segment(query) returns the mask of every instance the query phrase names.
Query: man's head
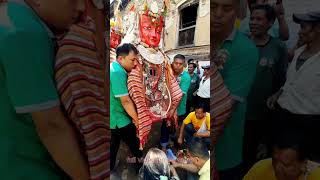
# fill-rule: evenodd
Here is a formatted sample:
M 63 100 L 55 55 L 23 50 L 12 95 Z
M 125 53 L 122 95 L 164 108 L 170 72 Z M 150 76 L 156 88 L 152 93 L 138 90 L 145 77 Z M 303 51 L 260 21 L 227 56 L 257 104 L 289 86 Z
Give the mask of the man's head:
M 311 12 L 304 14 L 293 14 L 293 19 L 296 23 L 300 24 L 299 36 L 299 40 L 306 44 L 311 44 L 316 41 L 319 41 L 320 33 L 320 11 L 316 11 L 318 12 Z
M 210 76 L 210 65 L 204 65 L 206 66 L 202 66 L 203 70 L 204 70 L 203 75 L 204 76 L 206 77 Z
M 282 0 L 248 0 L 248 6 L 250 11 L 252 11 L 253 8 L 258 5 L 267 5 L 274 6 L 276 4 L 282 3 Z
M 188 72 L 189 74 L 193 74 L 196 67 L 196 64 L 192 62 L 188 63 Z
M 81 20 L 80 19 L 85 8 L 85 0 L 25 0 L 36 12 L 47 25 L 54 30 L 60 31 L 63 30 L 67 30 L 72 24 L 76 23 Z
M 187 61 L 189 65 L 190 62 L 191 63 L 195 63 L 194 59 L 190 58 L 192 59 L 190 59 Z
M 250 25 L 250 31 L 253 36 L 261 36 L 267 34 L 269 29 L 271 28 L 274 23 L 275 19 L 275 12 L 273 8 L 269 5 L 258 5 L 254 7 L 253 8 L 251 12 L 249 27 Z
M 206 145 L 200 141 L 194 140 L 192 140 L 190 144 L 192 145 L 188 148 L 191 162 L 199 169 L 201 169 L 205 163 L 209 158 L 209 153 Z
M 211 28 L 213 33 L 218 33 L 229 32 L 234 28 L 234 24 L 239 10 L 239 1 L 241 0 L 212 0 L 211 3 L 211 19 L 212 17 Z
M 185 56 L 180 54 L 178 54 L 174 56 L 174 59 L 171 65 L 172 67 L 172 71 L 173 69 L 174 74 L 179 74 L 183 72 L 183 70 L 185 62 Z
M 163 28 L 164 20 L 163 22 L 163 18 L 161 15 L 159 18 L 155 18 L 151 16 L 149 16 L 145 14 L 141 14 L 139 18 L 139 29 L 140 37 L 141 41 L 152 47 L 158 47 L 159 44 L 161 39 L 161 35 Z
M 198 103 L 197 105 L 196 103 L 195 110 L 195 114 L 197 119 L 201 119 L 205 117 L 206 115 L 206 111 L 204 109 L 204 105 L 202 103 Z
M 136 48 L 131 44 L 124 44 L 122 45 L 117 47 L 116 52 L 116 56 L 117 60 L 126 71 L 129 72 L 137 65 L 137 56 L 138 52 Z
M 297 179 L 301 174 L 307 160 L 307 153 L 305 145 L 304 140 L 300 134 L 296 132 L 290 132 L 285 132 L 278 137 L 277 137 L 272 157 L 272 162 L 276 177 L 280 180 L 288 180 Z

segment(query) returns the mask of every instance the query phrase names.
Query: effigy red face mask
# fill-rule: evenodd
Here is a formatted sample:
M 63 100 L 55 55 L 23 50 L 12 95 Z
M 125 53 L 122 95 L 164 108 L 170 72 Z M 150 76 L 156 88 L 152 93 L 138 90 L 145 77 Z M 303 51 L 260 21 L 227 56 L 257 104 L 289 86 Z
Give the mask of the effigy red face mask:
M 140 38 L 142 42 L 152 47 L 156 47 L 159 45 L 163 28 L 163 17 L 158 18 L 154 18 L 145 14 L 141 14 L 139 18 L 140 18 L 139 23 L 139 28 Z
M 120 44 L 121 40 L 121 36 L 113 31 L 111 31 L 110 42 L 110 47 L 115 49 Z

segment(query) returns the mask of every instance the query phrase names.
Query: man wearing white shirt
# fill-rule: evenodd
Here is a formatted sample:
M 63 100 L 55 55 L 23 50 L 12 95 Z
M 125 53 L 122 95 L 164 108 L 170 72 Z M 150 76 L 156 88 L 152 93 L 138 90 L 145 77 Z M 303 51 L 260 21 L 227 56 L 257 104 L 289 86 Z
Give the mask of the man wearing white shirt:
M 210 112 L 210 65 L 201 66 L 203 67 L 201 68 L 204 69 L 203 77 L 201 78 L 198 91 L 197 92 L 197 103 L 201 102 L 202 103 L 204 104 L 204 108 L 206 112 Z
M 277 109 L 278 113 L 276 129 L 279 131 L 290 128 L 297 131 L 302 131 L 306 138 L 306 142 L 310 149 L 311 158 L 320 158 L 320 144 L 312 142 L 312 140 L 319 136 L 317 133 L 320 127 L 320 50 L 320 11 L 303 14 L 293 14 L 293 20 L 301 26 L 299 33 L 299 37 L 306 45 L 303 46 L 295 51 L 295 55 L 287 71 L 287 79 L 285 85 L 275 94 L 269 98 L 267 104 L 270 109 Z

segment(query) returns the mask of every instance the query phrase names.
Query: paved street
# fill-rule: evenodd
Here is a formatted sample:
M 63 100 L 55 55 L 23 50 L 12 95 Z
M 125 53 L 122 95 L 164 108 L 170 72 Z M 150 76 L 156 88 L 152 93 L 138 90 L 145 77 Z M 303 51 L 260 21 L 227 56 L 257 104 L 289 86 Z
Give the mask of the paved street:
M 138 179 L 138 175 L 135 173 L 135 169 L 132 164 L 127 164 L 126 161 L 127 156 L 129 153 L 129 151 L 127 147 L 124 143 L 122 143 L 118 153 L 118 159 L 120 160 L 119 165 L 117 169 L 117 172 L 113 174 L 114 175 L 110 178 L 113 180 L 136 180 Z M 161 131 L 160 133 L 161 126 L 161 122 L 154 124 L 151 131 L 150 136 L 147 143 L 146 142 L 146 146 L 144 149 L 144 154 L 145 156 L 148 150 L 149 149 L 153 147 L 157 147 L 159 146 Z

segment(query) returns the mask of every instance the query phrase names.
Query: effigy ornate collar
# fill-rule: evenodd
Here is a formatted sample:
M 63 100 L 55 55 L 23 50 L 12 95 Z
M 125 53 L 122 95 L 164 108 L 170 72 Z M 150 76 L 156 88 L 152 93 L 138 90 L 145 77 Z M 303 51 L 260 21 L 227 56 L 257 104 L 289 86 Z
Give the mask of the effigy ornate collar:
M 146 47 L 141 44 L 138 44 L 137 47 L 137 49 L 142 57 L 147 61 L 154 64 L 162 64 L 164 62 L 164 58 L 165 58 L 159 49 L 149 48 Z

